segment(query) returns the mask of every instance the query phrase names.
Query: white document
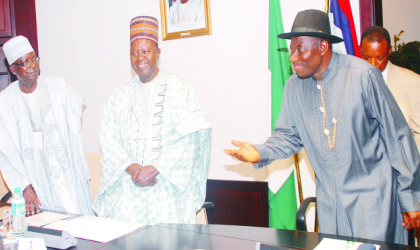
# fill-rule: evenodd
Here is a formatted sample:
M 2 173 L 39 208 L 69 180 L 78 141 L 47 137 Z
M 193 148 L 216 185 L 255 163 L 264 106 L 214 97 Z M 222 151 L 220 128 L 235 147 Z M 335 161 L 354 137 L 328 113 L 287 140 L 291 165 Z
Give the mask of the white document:
M 60 221 L 50 224 L 44 227 L 45 228 L 59 230 L 63 231 L 64 230 L 70 233 L 73 237 L 105 243 L 120 237 L 142 227 L 146 226 L 145 225 L 117 220 L 105 218 L 90 216 L 83 216 L 72 220 Z
M 60 213 L 47 212 L 43 212 L 26 218 L 26 221 L 29 226 L 41 227 L 42 226 L 70 217 L 69 215 L 59 214 Z
M 43 238 L 21 238 L 20 237 L 19 242 L 18 250 L 29 250 L 27 249 L 36 250 L 47 250 L 45 243 Z
M 360 245 L 365 244 L 361 242 L 359 242 L 347 241 L 343 240 L 324 238 L 323 239 L 317 246 L 314 250 L 341 250 L 339 249 L 348 250 L 357 250 Z M 376 248 L 376 250 L 378 250 L 382 247 L 378 245 L 374 245 Z

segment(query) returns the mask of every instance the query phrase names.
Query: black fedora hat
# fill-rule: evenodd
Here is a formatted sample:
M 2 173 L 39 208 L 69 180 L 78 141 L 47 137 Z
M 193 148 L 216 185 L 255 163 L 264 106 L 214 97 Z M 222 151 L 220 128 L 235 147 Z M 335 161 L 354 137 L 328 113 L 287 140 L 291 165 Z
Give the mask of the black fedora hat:
M 280 34 L 277 36 L 278 38 L 289 39 L 295 37 L 302 36 L 306 36 L 324 38 L 329 40 L 333 43 L 338 43 L 345 41 L 341 38 L 333 35 L 331 35 L 330 24 L 329 19 L 327 14 L 321 11 L 317 10 L 309 9 L 311 10 L 305 10 L 298 13 L 293 23 L 291 32 Z

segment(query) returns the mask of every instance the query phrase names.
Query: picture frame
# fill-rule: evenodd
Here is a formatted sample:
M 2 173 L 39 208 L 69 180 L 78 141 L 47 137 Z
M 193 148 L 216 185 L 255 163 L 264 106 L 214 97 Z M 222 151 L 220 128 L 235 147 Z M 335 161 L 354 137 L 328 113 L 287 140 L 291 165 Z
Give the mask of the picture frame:
M 191 37 L 206 35 L 211 35 L 210 0 L 160 0 L 161 18 L 162 40 L 167 40 Z

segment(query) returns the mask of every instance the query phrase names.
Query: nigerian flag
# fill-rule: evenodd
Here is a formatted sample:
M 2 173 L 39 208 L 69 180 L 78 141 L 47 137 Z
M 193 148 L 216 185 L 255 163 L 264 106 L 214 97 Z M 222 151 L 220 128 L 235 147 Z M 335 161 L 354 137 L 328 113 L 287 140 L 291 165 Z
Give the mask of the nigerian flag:
M 272 129 L 274 129 L 281 107 L 283 98 L 283 91 L 286 81 L 292 74 L 292 72 L 286 40 L 277 38 L 278 34 L 284 33 L 280 4 L 280 0 L 270 0 L 269 9 L 269 68 L 271 72 L 272 100 Z M 294 164 L 286 170 L 278 171 L 275 172 L 281 172 L 281 175 L 270 174 L 269 179 L 269 227 L 283 229 L 296 230 L 296 219 L 297 205 L 295 185 L 294 174 Z

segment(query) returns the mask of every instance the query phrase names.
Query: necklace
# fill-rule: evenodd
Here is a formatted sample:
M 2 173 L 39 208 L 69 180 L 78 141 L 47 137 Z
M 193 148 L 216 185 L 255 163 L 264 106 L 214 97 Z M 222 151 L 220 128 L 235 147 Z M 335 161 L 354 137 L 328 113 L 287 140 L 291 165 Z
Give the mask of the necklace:
M 332 149 L 335 147 L 336 137 L 337 123 L 337 119 L 335 118 L 331 119 L 334 124 L 333 140 L 331 144 L 330 131 L 326 128 L 325 119 L 326 121 L 327 112 L 324 101 L 323 93 L 323 89 L 321 85 L 319 84 L 317 84 L 317 88 L 321 91 L 322 107 L 320 107 L 320 111 L 323 112 L 323 120 L 324 132 L 327 136 L 330 149 Z

